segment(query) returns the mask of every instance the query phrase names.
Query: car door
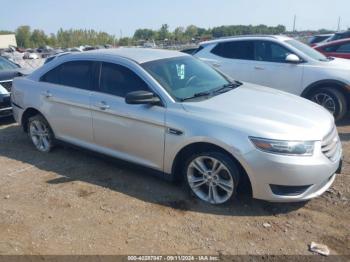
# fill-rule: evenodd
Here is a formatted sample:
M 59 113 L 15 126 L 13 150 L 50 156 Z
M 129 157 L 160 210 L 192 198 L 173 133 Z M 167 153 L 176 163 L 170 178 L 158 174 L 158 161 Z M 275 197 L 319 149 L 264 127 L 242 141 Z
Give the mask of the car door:
M 41 111 L 49 122 L 57 138 L 76 144 L 93 143 L 92 130 L 92 120 L 90 108 L 90 100 L 92 84 L 92 78 L 93 62 L 89 61 L 70 61 L 62 64 L 48 72 L 41 77 L 39 86 L 42 98 Z
M 223 72 L 228 75 L 234 79 L 254 83 L 255 80 L 252 74 L 252 66 L 254 53 L 253 46 L 253 42 L 245 40 L 243 41 L 227 41 L 216 44 L 208 53 L 203 56 L 199 52 L 198 56 L 200 59 Z
M 334 48 L 328 50 L 331 51 L 327 53 L 328 56 L 337 57 L 341 58 L 350 59 L 350 42 L 346 43 L 345 43 L 338 45 L 334 46 Z
M 165 107 L 158 105 L 134 105 L 126 104 L 125 99 L 126 94 L 132 91 L 145 90 L 149 90 L 148 85 L 135 73 L 130 69 L 122 65 L 111 63 L 101 63 L 100 68 L 100 79 L 99 90 L 94 93 L 91 100 L 92 106 L 93 130 L 95 144 L 104 152 L 111 155 L 125 160 L 135 162 L 159 170 L 163 170 L 163 162 L 165 131 Z
M 302 80 L 304 68 L 304 63 L 290 63 L 286 61 L 286 57 L 293 53 L 290 50 L 278 43 L 266 40 L 262 41 L 258 40 L 254 42 L 254 65 L 252 66 L 253 72 L 252 76 L 255 80 L 254 82 L 261 85 L 285 91 L 293 94 L 300 95 L 302 91 Z

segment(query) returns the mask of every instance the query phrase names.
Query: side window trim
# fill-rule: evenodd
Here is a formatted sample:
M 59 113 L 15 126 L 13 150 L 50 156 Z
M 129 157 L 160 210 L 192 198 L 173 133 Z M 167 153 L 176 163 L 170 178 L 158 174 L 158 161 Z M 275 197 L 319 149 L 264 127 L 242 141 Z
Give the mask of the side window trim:
M 284 61 L 283 62 L 277 61 L 273 61 L 257 60 L 256 54 L 257 56 L 256 48 L 256 44 L 258 44 L 260 42 L 266 42 L 266 43 L 278 45 L 278 46 L 283 48 L 290 52 L 290 54 L 295 54 L 291 49 L 285 46 L 284 46 L 277 42 L 266 40 L 255 40 L 253 44 L 254 44 L 254 59 L 252 60 L 259 62 L 271 63 L 288 64 L 288 62 Z M 303 63 L 304 61 L 301 57 L 302 61 Z
M 117 97 L 124 100 L 126 98 L 119 96 L 115 95 L 104 92 L 101 89 L 101 85 L 102 71 L 103 65 L 104 63 L 109 64 L 120 66 L 125 68 L 129 70 L 138 77 L 142 80 L 148 89 L 150 91 L 157 95 L 160 99 L 161 100 L 161 104 L 159 106 L 163 107 L 167 107 L 164 99 L 160 94 L 159 96 L 159 92 L 154 89 L 151 84 L 149 84 L 147 80 L 146 80 L 140 75 L 131 68 L 128 66 L 122 63 L 109 61 L 99 61 L 98 64 L 99 64 L 98 79 L 98 84 L 95 90 L 93 90 L 93 91 L 106 95 L 110 96 Z
M 94 82 L 95 74 L 94 69 L 96 62 L 92 60 L 69 60 L 71 61 L 66 61 L 52 68 L 46 72 L 39 78 L 39 82 L 42 82 L 60 86 L 82 90 L 89 91 L 93 91 L 94 89 Z M 61 74 L 62 66 L 63 66 L 68 63 L 72 63 L 70 62 L 86 62 L 90 63 L 88 73 L 89 77 L 88 88 L 81 88 L 73 86 L 66 85 L 62 84 L 61 79 Z M 55 70 L 59 70 L 58 77 L 58 83 L 54 83 L 45 81 L 42 79 L 48 74 Z
M 334 52 L 345 54 L 349 54 L 350 52 L 350 42 L 348 43 L 340 44 L 336 50 Z M 340 50 L 339 52 L 339 48 L 340 49 L 344 46 L 349 46 L 349 49 L 345 50 Z
M 233 41 L 228 41 L 220 42 L 214 45 L 210 51 L 210 53 L 211 53 L 222 58 L 227 59 L 237 60 L 252 61 L 254 60 L 254 53 L 251 58 L 245 58 L 229 57 L 222 54 L 223 51 L 225 47 L 225 43 L 226 45 L 235 44 L 240 44 L 245 43 L 245 45 L 253 44 L 252 49 L 253 53 L 254 51 L 254 45 L 253 41 L 249 40 L 231 40 Z

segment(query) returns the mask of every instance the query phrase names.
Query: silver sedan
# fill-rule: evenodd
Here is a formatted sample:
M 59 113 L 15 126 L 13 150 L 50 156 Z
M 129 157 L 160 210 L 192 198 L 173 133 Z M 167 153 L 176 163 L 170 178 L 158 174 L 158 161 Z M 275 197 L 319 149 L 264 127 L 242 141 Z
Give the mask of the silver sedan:
M 230 201 L 244 178 L 250 182 L 254 198 L 276 201 L 302 201 L 318 196 L 330 187 L 340 166 L 342 150 L 332 115 L 320 106 L 299 97 L 269 88 L 236 81 L 193 57 L 179 52 L 147 49 L 120 48 L 115 50 L 103 50 L 64 55 L 52 60 L 29 76 L 14 79 L 12 102 L 16 120 L 29 135 L 34 145 L 39 151 L 50 152 L 58 139 L 91 150 L 138 164 L 161 172 L 164 177 L 182 179 L 193 194 L 202 200 L 212 204 L 220 204 Z

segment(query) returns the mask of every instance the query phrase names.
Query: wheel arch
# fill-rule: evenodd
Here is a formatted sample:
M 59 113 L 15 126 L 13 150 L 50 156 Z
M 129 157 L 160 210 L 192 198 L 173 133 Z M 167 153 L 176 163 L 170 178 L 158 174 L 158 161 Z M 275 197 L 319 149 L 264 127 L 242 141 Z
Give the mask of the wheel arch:
M 36 108 L 30 107 L 26 109 L 22 115 L 21 120 L 22 127 L 25 133 L 26 132 L 27 134 L 28 130 L 28 122 L 29 118 L 33 117 L 34 116 L 39 114 L 40 115 L 45 118 L 46 122 L 47 120 L 43 114 L 38 110 Z
M 348 100 L 350 93 L 350 85 L 348 85 L 341 81 L 332 79 L 326 79 L 324 80 L 316 81 L 305 88 L 301 95 L 301 97 L 306 98 L 308 98 L 316 89 L 324 87 L 329 87 L 334 88 L 338 90 L 344 94 L 347 98 Z
M 248 186 L 251 193 L 252 189 L 251 180 L 248 174 L 243 166 L 239 160 L 231 153 L 222 147 L 212 143 L 208 142 L 193 142 L 182 147 L 177 153 L 175 157 L 173 162 L 171 171 L 173 178 L 177 181 L 182 181 L 182 170 L 185 159 L 195 152 L 202 152 L 211 150 L 220 152 L 226 155 L 232 159 L 236 163 L 239 170 L 242 175 L 240 185 Z

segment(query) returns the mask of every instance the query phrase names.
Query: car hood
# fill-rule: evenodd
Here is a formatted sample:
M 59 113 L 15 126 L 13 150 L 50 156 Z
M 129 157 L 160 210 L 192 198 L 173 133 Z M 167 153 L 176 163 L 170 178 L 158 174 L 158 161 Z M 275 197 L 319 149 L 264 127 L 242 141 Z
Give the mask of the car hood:
M 320 62 L 320 66 L 325 67 L 338 69 L 345 70 L 350 70 L 350 61 L 348 59 L 338 58 L 334 58 L 333 60 L 326 62 Z
M 242 131 L 251 136 L 285 140 L 321 140 L 330 131 L 334 124 L 334 118 L 327 110 L 316 104 L 300 97 L 273 89 L 252 84 L 244 83 L 243 85 L 233 90 L 200 102 L 189 102 L 183 103 L 184 109 L 192 114 L 198 114 L 198 117 L 204 118 L 211 122 L 218 122 L 222 125 L 226 125 Z
M 7 80 L 11 80 L 16 77 L 29 75 L 33 70 L 29 69 L 19 68 L 18 69 L 8 70 L 0 70 L 0 81 Z

